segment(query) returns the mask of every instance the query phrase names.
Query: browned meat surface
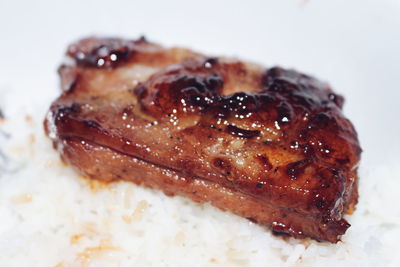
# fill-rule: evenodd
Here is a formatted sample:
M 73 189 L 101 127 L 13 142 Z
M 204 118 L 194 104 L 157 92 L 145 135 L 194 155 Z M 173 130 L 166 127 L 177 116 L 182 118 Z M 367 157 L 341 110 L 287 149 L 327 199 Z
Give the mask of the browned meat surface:
M 68 62 L 59 68 L 63 93 L 52 105 L 45 122 L 46 131 L 66 162 L 71 164 L 88 177 L 105 181 L 126 180 L 163 190 L 168 195 L 183 195 L 199 202 L 209 201 L 221 209 L 228 210 L 262 224 L 271 226 L 273 231 L 299 237 L 309 237 L 322 241 L 337 242 L 349 226 L 343 215 L 352 211 L 357 201 L 357 166 L 361 150 L 353 126 L 342 114 L 343 98 L 332 92 L 328 85 L 306 75 L 277 67 L 266 69 L 258 65 L 222 57 L 209 57 L 181 48 L 167 49 L 142 39 L 136 41 L 88 38 L 70 46 L 67 53 Z

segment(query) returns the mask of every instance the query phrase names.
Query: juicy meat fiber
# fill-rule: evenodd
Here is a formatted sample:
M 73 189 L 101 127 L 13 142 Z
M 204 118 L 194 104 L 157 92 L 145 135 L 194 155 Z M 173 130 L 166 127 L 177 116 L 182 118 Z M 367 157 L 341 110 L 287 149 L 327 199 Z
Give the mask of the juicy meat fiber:
M 342 114 L 343 97 L 334 93 L 328 85 L 306 75 L 279 67 L 267 68 L 230 58 L 205 56 L 186 49 L 176 48 L 167 49 L 147 41 L 143 38 L 134 41 L 108 38 L 86 38 L 70 46 L 67 52 L 68 62 L 60 67 L 62 94 L 52 105 L 45 122 L 46 131 L 64 160 L 74 166 L 88 177 L 105 181 L 126 180 L 163 190 L 168 195 L 184 195 L 198 202 L 209 201 L 219 208 L 231 211 L 258 223 L 272 227 L 273 232 L 288 234 L 295 237 L 309 237 L 322 241 L 337 242 L 349 226 L 343 215 L 352 212 L 357 201 L 357 166 L 361 152 L 354 127 Z

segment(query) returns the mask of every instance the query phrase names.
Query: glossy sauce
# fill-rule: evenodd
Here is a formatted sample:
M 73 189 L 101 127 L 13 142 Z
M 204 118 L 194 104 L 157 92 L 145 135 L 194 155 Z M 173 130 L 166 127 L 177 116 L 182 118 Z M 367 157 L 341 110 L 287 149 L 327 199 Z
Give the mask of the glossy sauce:
M 146 40 L 130 41 L 115 39 L 89 39 L 69 48 L 68 55 L 75 60 L 77 67 L 71 66 L 61 70 L 64 90 L 70 92 L 52 105 L 58 138 L 82 138 L 94 143 L 172 171 L 191 180 L 209 180 L 259 200 L 270 202 L 277 207 L 307 213 L 309 217 L 316 216 L 325 224 L 338 226 L 334 231 L 342 234 L 348 226 L 340 219 L 349 202 L 354 203 L 356 194 L 351 193 L 353 180 L 348 178 L 356 175 L 354 169 L 359 159 L 360 149 L 355 131 L 351 124 L 341 113 L 344 98 L 333 93 L 329 86 L 307 75 L 277 67 L 265 69 L 255 68 L 237 61 L 199 55 L 194 55 L 160 70 L 123 93 L 124 97 L 123 105 L 116 101 L 103 108 L 105 102 L 99 95 L 85 96 L 91 89 L 84 81 L 99 73 L 105 77 L 127 63 L 132 64 L 142 59 L 142 64 L 155 64 L 154 58 L 146 58 L 141 46 L 147 44 Z M 288 233 L 297 236 L 302 232 L 276 220 L 272 225 L 274 231 Z M 101 106 L 97 112 L 85 112 L 85 104 L 94 107 Z M 242 87 L 249 90 L 241 91 Z

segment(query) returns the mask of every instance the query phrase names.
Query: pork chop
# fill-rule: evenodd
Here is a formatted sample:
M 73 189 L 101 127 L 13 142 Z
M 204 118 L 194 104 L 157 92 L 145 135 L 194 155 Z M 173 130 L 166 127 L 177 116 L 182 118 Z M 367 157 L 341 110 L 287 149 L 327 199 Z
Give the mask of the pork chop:
M 199 202 L 210 202 L 217 207 L 227 210 L 272 228 L 273 232 L 288 234 L 297 238 L 308 237 L 321 241 L 337 242 L 350 225 L 343 217 L 345 213 L 351 213 L 357 201 L 357 168 L 361 151 L 354 126 L 342 115 L 343 97 L 334 93 L 328 85 L 304 74 L 278 67 L 266 68 L 259 65 L 225 57 L 210 57 L 183 48 L 165 48 L 141 38 L 133 41 L 113 38 L 87 38 L 69 46 L 67 53 L 67 62 L 60 67 L 62 94 L 51 106 L 45 122 L 46 131 L 64 161 L 74 166 L 83 174 L 91 178 L 106 181 L 126 180 L 149 187 L 161 189 L 168 195 L 182 195 Z

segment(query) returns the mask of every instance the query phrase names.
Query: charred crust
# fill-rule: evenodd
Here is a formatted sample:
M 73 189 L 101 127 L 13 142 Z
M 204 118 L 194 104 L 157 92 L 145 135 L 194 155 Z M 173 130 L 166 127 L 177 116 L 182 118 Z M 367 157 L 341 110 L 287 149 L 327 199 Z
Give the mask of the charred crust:
M 343 97 L 339 95 L 332 93 L 331 89 L 325 84 L 322 83 L 307 75 L 299 73 L 293 70 L 288 70 L 278 67 L 274 67 L 266 70 L 262 78 L 262 91 L 270 92 L 274 95 L 278 94 L 282 96 L 296 107 L 301 108 L 307 111 L 311 111 L 325 107 L 331 107 L 330 103 L 334 103 L 337 107 L 341 108 L 343 104 Z
M 175 109 L 184 110 L 201 111 L 213 105 L 222 89 L 224 82 L 222 76 L 216 73 L 206 73 L 201 75 L 197 74 L 193 74 L 183 69 L 178 70 L 175 70 L 155 76 L 144 84 L 140 84 L 136 87 L 135 92 L 143 108 L 154 115 L 160 114 L 169 114 Z
M 294 180 L 298 178 L 298 176 L 299 176 L 304 173 L 305 169 L 311 164 L 311 159 L 307 158 L 308 159 L 305 159 L 288 164 L 287 163 L 286 169 L 286 173 L 290 179 Z
M 205 58 L 199 61 L 194 59 L 187 60 L 173 68 L 155 75 L 144 83 L 137 86 L 134 91 L 143 109 L 155 116 L 162 116 L 166 114 L 171 114 L 174 109 L 178 118 L 181 114 L 200 113 L 215 119 L 223 119 L 227 121 L 237 118 L 247 121 L 251 121 L 255 112 L 261 124 L 269 124 L 276 121 L 280 127 L 287 127 L 292 124 L 297 114 L 313 114 L 319 110 L 338 108 L 336 103 L 341 97 L 331 92 L 330 88 L 309 76 L 294 71 L 276 67 L 266 70 L 262 76 L 260 90 L 256 92 L 238 92 L 228 95 L 223 95 L 224 87 L 224 77 L 218 58 Z M 335 122 L 324 118 L 323 112 L 319 112 L 323 114 L 311 118 L 310 127 L 324 128 L 327 123 L 331 124 Z M 260 134 L 255 130 L 249 133 L 245 132 L 243 136 L 250 138 Z M 240 136 L 233 128 L 229 125 L 226 129 L 232 134 Z
M 233 125 L 228 125 L 225 131 L 230 134 L 236 137 L 247 138 L 252 138 L 260 135 L 260 131 L 258 130 L 247 130 L 237 127 Z
M 77 65 L 83 67 L 106 69 L 111 69 L 116 67 L 122 63 L 128 61 L 135 52 L 134 46 L 135 42 L 123 40 L 116 38 L 105 38 L 101 39 L 93 38 L 87 38 L 89 39 L 84 39 L 75 44 L 71 45 L 67 51 L 67 55 L 74 59 Z M 145 40 L 140 39 L 136 42 L 145 42 Z
M 70 104 L 72 105 L 66 106 L 57 106 L 57 105 L 52 108 L 52 110 L 55 110 L 55 114 L 54 118 L 56 123 L 59 122 L 63 122 L 67 116 L 68 117 L 75 115 L 79 113 L 81 109 L 79 104 L 75 103 Z
M 329 115 L 325 112 L 319 112 L 311 117 L 310 120 L 310 126 L 313 127 L 317 127 L 321 129 L 326 128 L 329 124 L 331 122 L 335 123 L 334 122 L 331 116 Z

